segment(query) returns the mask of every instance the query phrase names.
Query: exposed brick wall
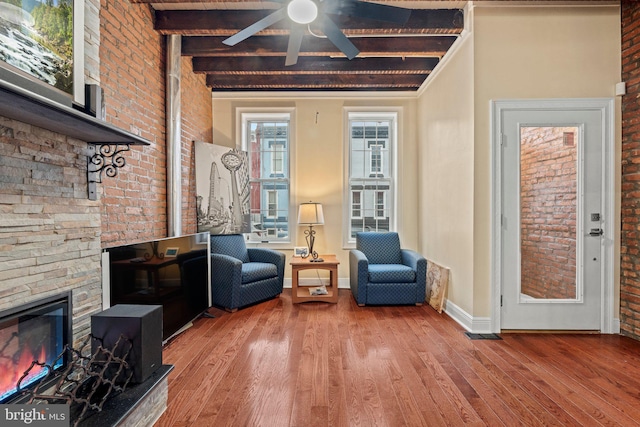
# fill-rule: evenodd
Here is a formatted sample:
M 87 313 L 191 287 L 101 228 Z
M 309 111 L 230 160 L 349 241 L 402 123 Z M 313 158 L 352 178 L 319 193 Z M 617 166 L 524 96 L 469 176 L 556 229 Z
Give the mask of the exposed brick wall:
M 133 4 L 126 0 L 102 0 L 100 57 L 101 84 L 104 89 L 107 109 L 107 120 L 119 127 L 140 135 L 153 143 L 147 147 L 133 147 L 131 152 L 126 154 L 127 166 L 121 169 L 117 177 L 104 179 L 102 187 L 103 246 L 111 246 L 167 236 L 167 201 L 165 103 L 165 82 L 166 40 L 153 29 L 153 13 L 147 5 Z M 181 62 L 182 120 L 182 182 L 183 234 L 196 232 L 195 182 L 193 148 L 193 140 L 212 141 L 211 94 L 205 83 L 205 75 L 194 75 L 190 60 L 184 57 Z
M 103 178 L 102 191 L 102 246 L 111 246 L 167 236 L 166 199 L 165 97 L 165 40 L 153 27 L 153 13 L 148 5 L 132 4 L 127 0 L 101 0 L 100 21 L 100 82 L 104 92 L 106 103 L 107 121 L 118 127 L 139 135 L 151 142 L 150 146 L 141 147 L 135 146 L 125 156 L 127 165 L 120 169 L 117 178 Z
M 87 144 L 76 140 L 0 116 L 0 311 L 26 303 L 72 290 L 74 341 L 78 341 L 90 332 L 90 316 L 100 309 L 102 301 L 100 258 L 100 201 L 88 201 L 87 194 L 86 164 Z
M 182 233 L 187 234 L 197 232 L 196 205 L 195 158 L 194 147 L 194 141 L 199 141 L 212 143 L 212 104 L 211 91 L 205 86 L 206 78 L 204 74 L 194 74 L 191 58 L 182 58 L 181 67 L 181 85 L 182 97 L 181 108 L 182 124 L 182 178 L 183 186 L 182 191 L 183 197 L 182 204 L 183 222 Z
M 576 173 L 577 151 L 575 146 L 566 146 L 563 137 L 564 132 L 575 134 L 576 128 L 541 127 L 523 128 L 521 150 L 521 233 L 522 243 L 521 250 L 522 260 L 521 264 L 522 292 L 536 298 L 575 298 L 576 282 Z
M 622 187 L 621 214 L 622 220 L 621 239 L 620 317 L 622 333 L 640 340 L 640 172 L 640 6 L 638 2 L 624 0 L 621 5 L 622 32 L 622 79 L 627 84 L 626 95 L 622 97 Z

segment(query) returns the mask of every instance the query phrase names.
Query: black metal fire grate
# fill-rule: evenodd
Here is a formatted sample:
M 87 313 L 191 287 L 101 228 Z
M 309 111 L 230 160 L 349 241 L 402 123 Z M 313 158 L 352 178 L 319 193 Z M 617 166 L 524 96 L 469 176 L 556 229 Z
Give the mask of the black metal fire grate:
M 70 415 L 74 427 L 78 425 L 81 421 L 96 412 L 100 412 L 104 403 L 110 398 L 124 391 L 133 376 L 133 372 L 126 360 L 132 346 L 132 342 L 121 334 L 113 347 L 108 350 L 99 344 L 95 351 L 91 353 L 91 339 L 101 341 L 94 337 L 90 336 L 83 342 L 79 349 L 74 349 L 67 345 L 61 354 L 50 364 L 34 361 L 24 373 L 18 382 L 17 387 L 23 397 L 22 403 L 33 404 L 47 403 L 52 404 L 70 404 Z M 48 373 L 32 387 L 21 389 L 22 383 L 29 375 L 32 369 L 44 368 Z M 63 371 L 54 371 L 53 367 L 66 356 L 69 362 Z M 52 388 L 52 382 L 56 383 Z

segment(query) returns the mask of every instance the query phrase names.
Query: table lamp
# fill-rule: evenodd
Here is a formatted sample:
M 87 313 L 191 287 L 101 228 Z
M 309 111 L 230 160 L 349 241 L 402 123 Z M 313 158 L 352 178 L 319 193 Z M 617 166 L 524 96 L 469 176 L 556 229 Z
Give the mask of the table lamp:
M 307 258 L 310 254 L 312 258 L 311 262 L 321 262 L 324 260 L 318 257 L 318 253 L 314 251 L 315 233 L 313 229 L 313 225 L 319 225 L 324 224 L 324 219 L 322 206 L 320 203 L 312 202 L 300 204 L 298 218 L 298 225 L 308 225 L 309 229 L 305 231 L 305 238 L 307 243 L 308 251 Z

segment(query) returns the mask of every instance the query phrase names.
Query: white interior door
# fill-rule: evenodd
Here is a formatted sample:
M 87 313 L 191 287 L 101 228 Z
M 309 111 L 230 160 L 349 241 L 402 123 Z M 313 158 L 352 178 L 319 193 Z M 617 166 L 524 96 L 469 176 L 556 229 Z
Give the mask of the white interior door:
M 602 313 L 604 236 L 606 206 L 603 201 L 605 144 L 605 124 L 602 110 L 569 109 L 504 110 L 501 117 L 500 180 L 501 184 L 500 257 L 501 297 L 500 324 L 501 330 L 600 330 Z

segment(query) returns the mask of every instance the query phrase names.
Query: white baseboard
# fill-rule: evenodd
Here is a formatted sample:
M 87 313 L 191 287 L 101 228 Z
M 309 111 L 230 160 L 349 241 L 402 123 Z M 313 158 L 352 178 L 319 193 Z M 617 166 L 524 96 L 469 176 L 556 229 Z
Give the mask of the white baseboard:
M 450 301 L 446 300 L 445 303 L 445 313 L 453 319 L 469 332 L 481 334 L 496 333 L 500 333 L 500 331 L 491 331 L 491 319 L 487 317 L 485 318 L 475 318 Z M 620 334 L 620 318 L 614 318 L 613 323 L 613 329 L 612 334 Z
M 450 301 L 446 300 L 445 303 L 445 313 L 458 323 L 469 332 L 483 334 L 492 333 L 491 328 L 491 321 L 489 317 L 481 318 L 475 318 Z
M 468 332 L 481 334 L 498 333 L 501 331 L 491 331 L 491 319 L 488 317 L 479 317 L 475 318 L 455 304 L 445 299 L 444 312 L 463 327 Z M 303 286 L 318 286 L 322 284 L 328 285 L 328 278 L 321 279 L 315 278 L 300 278 L 299 283 Z M 338 289 L 350 289 L 350 285 L 349 278 L 338 278 Z M 613 325 L 613 329 L 612 334 L 620 334 L 620 318 L 614 318 Z M 291 278 L 284 278 L 284 288 L 291 289 Z

